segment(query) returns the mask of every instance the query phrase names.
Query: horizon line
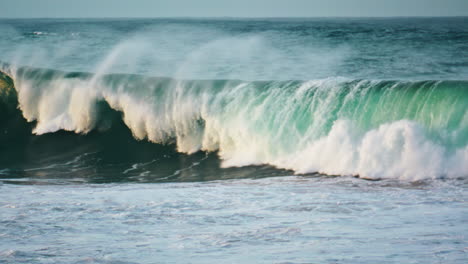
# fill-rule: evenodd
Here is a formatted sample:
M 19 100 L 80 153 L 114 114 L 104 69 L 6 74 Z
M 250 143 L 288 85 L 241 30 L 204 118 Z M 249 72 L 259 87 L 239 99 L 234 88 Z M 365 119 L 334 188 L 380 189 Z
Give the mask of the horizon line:
M 326 18 L 468 18 L 468 14 L 466 15 L 412 15 L 408 16 L 404 15 L 388 16 L 157 16 L 153 17 L 137 16 L 107 16 L 97 17 L 96 16 L 62 17 L 0 17 L 0 19 L 303 19 Z

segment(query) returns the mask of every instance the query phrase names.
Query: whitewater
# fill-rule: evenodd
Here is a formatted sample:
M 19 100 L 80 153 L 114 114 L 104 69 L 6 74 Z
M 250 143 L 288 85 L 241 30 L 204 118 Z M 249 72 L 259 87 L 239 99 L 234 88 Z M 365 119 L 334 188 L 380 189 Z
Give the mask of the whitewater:
M 235 19 L 0 19 L 0 262 L 5 263 L 321 263 L 467 263 L 468 109 L 468 25 L 465 17 L 452 18 L 409 18 Z

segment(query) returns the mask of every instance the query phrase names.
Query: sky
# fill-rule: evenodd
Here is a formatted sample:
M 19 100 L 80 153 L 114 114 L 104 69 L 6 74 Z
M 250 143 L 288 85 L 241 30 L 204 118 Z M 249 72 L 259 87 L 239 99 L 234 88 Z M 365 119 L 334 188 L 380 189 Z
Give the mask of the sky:
M 0 18 L 15 18 L 94 17 L 331 17 L 370 17 L 393 16 L 468 16 L 468 0 L 0 0 Z

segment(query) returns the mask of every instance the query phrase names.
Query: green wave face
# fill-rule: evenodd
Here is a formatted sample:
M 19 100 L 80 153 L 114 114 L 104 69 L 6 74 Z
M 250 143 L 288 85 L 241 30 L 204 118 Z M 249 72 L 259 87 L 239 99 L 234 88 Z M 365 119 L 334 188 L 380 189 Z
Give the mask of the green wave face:
M 146 139 L 152 142 L 166 144 L 175 142 L 179 152 L 217 151 L 225 166 L 241 166 L 255 164 L 266 164 L 294 170 L 299 173 L 316 171 L 329 174 L 354 175 L 370 178 L 394 177 L 407 178 L 465 177 L 468 172 L 468 81 L 390 81 L 331 79 L 304 81 L 181 80 L 122 74 L 94 75 L 87 73 L 70 73 L 43 69 L 17 68 L 3 65 L 3 71 L 12 76 L 17 94 L 16 100 L 26 120 L 37 122 L 33 133 L 42 134 L 63 130 L 85 133 L 97 129 L 108 129 L 113 119 L 105 107 L 121 112 L 123 120 L 136 139 Z M 12 82 L 6 75 L 1 75 L 2 98 L 6 98 L 7 91 Z
M 466 82 L 447 81 L 443 82 L 433 81 L 407 82 L 387 81 L 364 81 L 338 82 L 311 84 L 303 96 L 293 91 L 294 95 L 298 100 L 292 119 L 294 126 L 299 128 L 298 132 L 306 134 L 313 129 L 312 137 L 321 137 L 327 134 L 336 120 L 351 120 L 360 133 L 374 129 L 383 124 L 400 120 L 411 120 L 424 127 L 432 138 L 443 144 L 458 147 L 466 145 L 468 141 L 467 132 L 468 87 Z M 282 103 L 293 103 L 292 99 Z

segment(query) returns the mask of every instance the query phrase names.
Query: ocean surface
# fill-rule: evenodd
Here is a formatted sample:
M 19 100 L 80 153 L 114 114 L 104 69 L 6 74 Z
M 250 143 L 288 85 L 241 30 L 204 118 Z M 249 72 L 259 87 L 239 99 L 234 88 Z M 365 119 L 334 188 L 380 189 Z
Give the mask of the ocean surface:
M 0 263 L 400 263 L 468 263 L 468 17 L 449 18 L 397 18 L 235 19 L 0 19 Z

